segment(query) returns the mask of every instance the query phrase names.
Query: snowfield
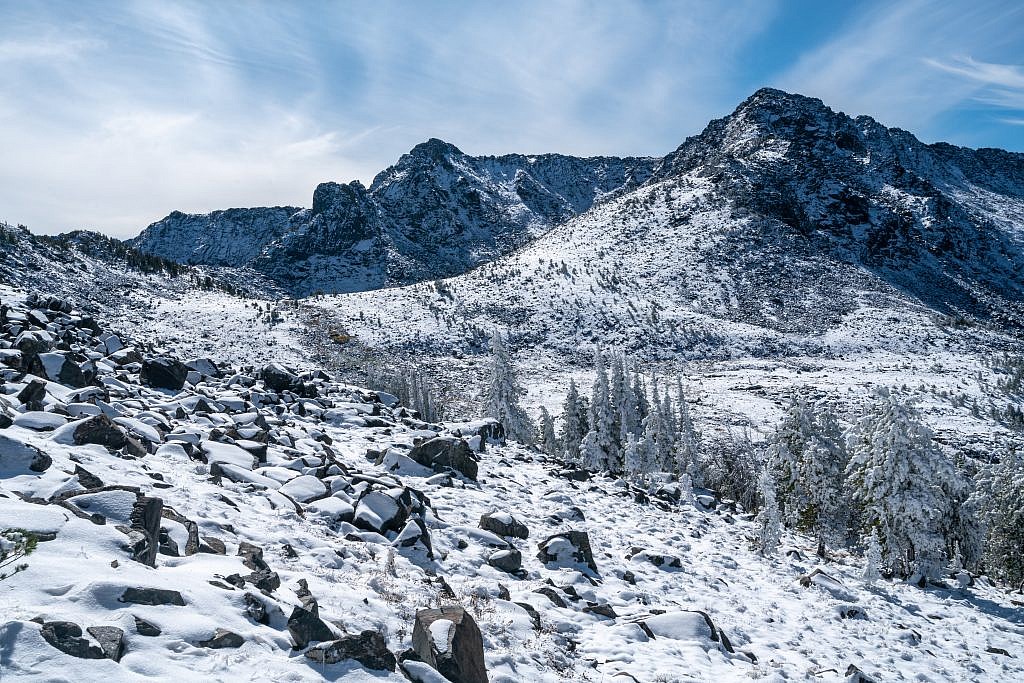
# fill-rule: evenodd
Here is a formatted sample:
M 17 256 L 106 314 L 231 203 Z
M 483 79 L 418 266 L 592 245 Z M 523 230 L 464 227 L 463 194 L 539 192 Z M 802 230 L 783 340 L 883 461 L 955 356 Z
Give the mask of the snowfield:
M 46 380 L 40 407 L 46 416 L 76 401 L 117 417 L 111 429 L 128 428 L 140 449 L 81 442 L 79 427 L 96 416 L 74 419 L 65 426 L 34 419 L 17 398 L 35 378 L 7 373 L 0 405 L 18 420 L 0 432 L 0 523 L 37 534 L 41 541 L 24 570 L 0 582 L 2 669 L 5 679 L 51 681 L 106 680 L 405 680 L 401 674 L 366 668 L 355 660 L 318 664 L 296 648 L 288 617 L 312 596 L 331 639 L 374 630 L 395 654 L 410 648 L 417 609 L 462 605 L 481 629 L 483 659 L 491 682 L 633 679 L 637 681 L 844 680 L 857 669 L 877 681 L 1000 681 L 1024 678 L 1022 600 L 980 577 L 973 584 L 919 589 L 900 581 L 862 582 L 863 559 L 840 551 L 820 566 L 810 538 L 787 534 L 780 555 L 765 559 L 753 549 L 757 531 L 748 513 L 714 497 L 675 500 L 672 486 L 652 497 L 619 479 L 598 476 L 585 480 L 530 447 L 492 442 L 480 452 L 476 477 L 437 473 L 413 460 L 415 442 L 446 430 L 417 420 L 376 393 L 310 375 L 308 399 L 226 371 L 173 391 L 141 384 L 137 364 L 109 362 L 108 398 Z M 155 567 L 133 558 L 129 535 L 142 501 L 159 497 L 165 510 Z M 110 646 L 108 626 L 120 633 L 120 658 L 82 659 L 59 650 L 42 635 L 57 621 L 80 626 L 86 646 Z M 529 531 L 526 539 L 478 528 L 490 512 L 502 530 L 516 520 Z M 405 495 L 419 496 L 426 507 L 393 525 Z M 586 532 L 595 570 L 585 562 L 569 531 Z M 453 623 L 441 621 L 427 629 L 442 644 Z M 412 663 L 408 670 L 432 681 L 429 667 Z M 81 331 L 70 318 L 51 313 L 58 325 Z M 495 567 L 518 553 L 522 568 Z M 7 289 L 3 301 L 25 301 Z

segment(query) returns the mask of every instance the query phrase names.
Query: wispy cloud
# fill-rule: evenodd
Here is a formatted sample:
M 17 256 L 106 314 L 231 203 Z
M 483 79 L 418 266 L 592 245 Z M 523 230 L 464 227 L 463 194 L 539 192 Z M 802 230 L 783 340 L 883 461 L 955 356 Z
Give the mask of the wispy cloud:
M 991 0 L 937 3 L 922 0 L 897 3 L 875 2 L 830 40 L 807 53 L 776 79 L 781 86 L 812 94 L 847 111 L 872 114 L 884 122 L 914 130 L 926 136 L 942 133 L 931 126 L 946 114 L 970 102 L 1014 107 L 1024 76 L 1019 67 L 962 56 L 967 54 L 1016 55 L 1024 39 L 1024 7 Z
M 84 226 L 128 236 L 171 210 L 203 211 L 237 205 L 306 204 L 317 181 L 369 179 L 415 144 L 431 136 L 445 137 L 471 152 L 665 153 L 736 99 L 723 77 L 736 51 L 763 28 L 775 4 L 746 0 L 717 7 L 696 1 L 661 3 L 559 1 L 507 5 L 382 3 L 311 4 L 162 2 L 139 0 L 123 7 L 104 3 L 70 3 L 5 15 L 8 37 L 0 46 L 0 146 L 18 163 L 0 165 L 0 215 L 48 231 Z
M 1008 57 L 1023 40 L 1024 10 L 990 0 L 937 4 L 918 0 L 897 4 L 868 0 L 838 26 L 824 15 L 813 28 L 829 38 L 823 42 L 799 27 L 801 7 L 778 0 L 738 0 L 734 2 L 533 0 L 515 3 L 308 2 L 128 0 L 124 2 L 56 1 L 0 5 L 0 150 L 0 216 L 47 232 L 82 226 L 128 236 L 174 209 L 193 211 L 262 204 L 306 205 L 317 182 L 358 178 L 365 182 L 417 143 L 436 135 L 472 153 L 665 154 L 715 116 L 727 113 L 755 87 L 766 83 L 819 96 L 840 108 L 927 133 L 931 121 L 967 100 L 998 109 L 1002 118 L 1014 119 L 1021 72 Z M 772 80 L 762 59 L 764 50 L 790 60 L 796 45 L 807 49 Z

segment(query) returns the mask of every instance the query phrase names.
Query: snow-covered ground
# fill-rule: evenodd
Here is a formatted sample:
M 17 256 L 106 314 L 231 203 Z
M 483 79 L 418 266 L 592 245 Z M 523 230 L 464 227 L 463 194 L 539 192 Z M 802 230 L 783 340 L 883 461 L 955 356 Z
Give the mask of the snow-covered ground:
M 299 400 L 238 378 L 206 378 L 177 392 L 142 385 L 137 367 L 101 353 L 101 379 L 110 396 L 75 396 L 71 388 L 49 380 L 42 406 L 61 427 L 46 429 L 16 397 L 34 377 L 9 374 L 0 403 L 18 422 L 0 432 L 0 525 L 54 536 L 26 558 L 27 569 L 0 582 L 0 666 L 5 680 L 403 680 L 400 674 L 369 670 L 351 660 L 323 666 L 295 650 L 285 622 L 295 606 L 305 603 L 298 581 L 305 580 L 334 636 L 377 630 L 395 654 L 409 648 L 417 609 L 462 604 L 479 624 L 490 682 L 588 680 L 592 681 L 845 680 L 851 665 L 880 681 L 1006 681 L 1024 678 L 1024 606 L 1021 598 L 978 578 L 974 586 L 921 589 L 898 582 L 861 583 L 862 559 L 839 552 L 806 587 L 799 580 L 818 568 L 812 539 L 787 534 L 781 555 L 764 559 L 753 550 L 754 524 L 730 504 L 647 498 L 617 479 L 574 480 L 537 452 L 519 445 L 488 445 L 480 455 L 477 478 L 439 476 L 406 457 L 415 439 L 434 436 L 438 428 L 411 420 L 374 393 L 320 378 L 315 399 Z M 796 383 L 842 392 L 871 380 L 888 384 L 914 375 L 947 387 L 969 386 L 966 376 L 937 367 L 957 354 L 940 351 L 912 362 L 881 351 L 824 367 L 746 359 L 721 363 L 719 373 L 687 375 L 697 409 L 725 403 L 732 412 L 768 422 L 775 395 Z M 230 354 L 241 353 L 249 309 L 203 294 L 154 307 L 152 319 L 134 328 L 143 340 L 156 331 L 163 346 L 219 357 L 175 337 L 175 317 L 196 322 L 191 334 L 219 319 L 231 321 L 217 339 Z M 157 496 L 177 514 L 160 522 L 179 551 L 188 545 L 188 524 L 194 522 L 201 542 L 227 551 L 157 556 L 155 569 L 130 558 L 125 532 L 138 496 Z M 374 519 L 390 514 L 384 496 L 411 489 L 422 493 L 430 506 L 422 514 L 433 557 L 411 527 L 374 533 L 347 522 L 368 491 L 375 490 Z M 124 639 L 121 660 L 72 658 L 44 640 L 40 621 L 120 628 Z M 144 455 L 75 442 L 76 421 L 61 411 L 107 412 L 141 441 Z M 587 532 L 596 572 L 573 560 L 543 562 L 537 543 L 570 530 Z M 253 586 L 242 543 L 257 545 L 281 584 L 261 592 Z M 509 513 L 530 530 L 528 539 L 501 538 L 479 528 L 482 514 Z M 131 604 L 124 592 L 131 587 L 177 590 L 185 606 Z M 522 553 L 522 572 L 511 574 L 487 563 L 497 553 L 514 548 Z M 216 649 L 204 645 L 221 628 L 241 637 L 241 646 Z M 244 450 L 266 437 L 266 464 L 247 462 Z M 52 460 L 42 473 L 29 468 L 36 447 Z M 270 614 L 265 625 L 252 618 L 248 593 Z M 207 456 L 206 464 L 186 455 L 186 443 Z M 142 635 L 137 618 L 159 629 L 159 635 Z M 256 354 L 277 350 L 258 347 L 267 337 L 252 336 Z M 380 466 L 367 459 L 367 452 L 386 453 Z M 221 462 L 221 478 L 210 477 L 212 462 Z M 3 301 L 24 299 L 7 289 Z

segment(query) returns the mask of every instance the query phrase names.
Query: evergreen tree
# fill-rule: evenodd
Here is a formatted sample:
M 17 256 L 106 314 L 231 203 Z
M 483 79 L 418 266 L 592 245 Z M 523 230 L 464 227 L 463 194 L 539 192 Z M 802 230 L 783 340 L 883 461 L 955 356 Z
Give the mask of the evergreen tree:
M 559 455 L 559 444 L 555 432 L 553 419 L 546 407 L 541 406 L 540 410 L 541 414 L 540 427 L 540 443 L 544 452 L 550 455 Z
M 866 553 L 865 554 L 865 566 L 862 578 L 865 584 L 870 586 L 880 578 L 882 561 L 881 547 L 879 542 L 877 533 L 873 529 L 868 537 Z
M 755 524 L 758 530 L 757 549 L 763 556 L 771 556 L 775 554 L 780 544 L 782 531 L 781 516 L 776 497 L 776 485 L 773 477 L 768 468 L 763 468 L 759 483 L 761 502 L 761 507 L 755 518 Z
M 780 507 L 787 522 L 800 530 L 814 534 L 818 542 L 818 554 L 824 557 L 826 540 L 835 537 L 845 529 L 847 513 L 843 490 L 847 458 L 838 423 L 830 411 L 821 404 L 811 405 L 798 396 L 791 402 L 782 422 L 771 437 L 767 451 L 767 461 L 778 483 Z
M 535 437 L 536 429 L 519 402 L 522 391 L 518 382 L 509 352 L 500 334 L 496 331 L 491 338 L 491 375 L 485 399 L 485 410 L 486 416 L 496 419 L 502 423 L 508 436 L 523 443 L 532 443 Z
M 629 390 L 625 373 L 624 360 L 621 354 L 615 353 L 611 357 L 611 371 L 609 391 L 609 399 L 612 411 L 612 435 L 615 449 L 621 452 L 627 441 L 626 436 L 629 432 L 629 424 L 631 420 Z
M 677 378 L 677 402 L 679 411 L 678 428 L 678 434 L 675 447 L 676 471 L 681 480 L 684 474 L 688 476 L 692 485 L 702 485 L 704 478 L 701 470 L 699 449 L 700 439 L 693 424 L 684 392 L 681 380 Z
M 619 441 L 624 448 L 628 441 L 628 435 L 639 436 L 641 429 L 641 419 L 639 405 L 636 395 L 636 389 L 630 382 L 629 374 L 625 370 L 625 360 L 620 358 L 621 373 L 617 381 L 613 372 L 613 394 L 617 396 L 615 406 L 618 414 L 619 430 Z
M 644 481 L 648 472 L 644 460 L 643 451 L 636 435 L 630 432 L 627 436 L 626 445 L 624 451 L 624 458 L 625 472 L 628 477 L 634 481 L 639 482 Z
M 602 354 L 598 352 L 595 357 L 596 373 L 592 394 L 588 419 L 590 428 L 581 445 L 581 456 L 585 467 L 593 471 L 605 471 L 617 473 L 622 471 L 621 451 L 617 450 L 615 421 L 610 399 L 609 380 L 607 368 Z
M 1011 452 L 1002 455 L 999 462 L 984 468 L 981 474 L 978 501 L 984 520 L 988 527 L 987 542 L 984 553 L 985 563 L 989 573 L 996 578 L 1024 589 L 1024 458 L 1019 453 Z
M 570 379 L 570 384 L 563 408 L 563 425 L 561 443 L 564 450 L 566 460 L 570 462 L 578 462 L 580 458 L 580 445 L 588 429 L 586 417 L 586 409 L 582 402 L 574 379 Z
M 937 574 L 945 563 L 962 525 L 955 507 L 967 484 L 952 462 L 935 443 L 931 432 L 921 421 L 917 411 L 894 394 L 883 392 L 876 403 L 861 417 L 850 432 L 850 461 L 847 472 L 854 499 L 862 507 L 862 523 L 865 534 L 877 532 L 882 550 L 883 563 L 893 571 L 907 575 L 914 573 L 922 578 Z
M 668 446 L 669 441 L 663 421 L 663 413 L 659 387 L 656 379 L 653 379 L 652 386 L 651 409 L 642 424 L 643 429 L 642 446 L 644 453 L 644 461 L 650 472 L 663 470 L 663 465 L 670 457 L 671 452 Z
M 634 373 L 633 388 L 634 399 L 638 414 L 637 424 L 640 425 L 650 412 L 650 405 L 647 396 L 647 391 L 641 374 L 638 371 Z

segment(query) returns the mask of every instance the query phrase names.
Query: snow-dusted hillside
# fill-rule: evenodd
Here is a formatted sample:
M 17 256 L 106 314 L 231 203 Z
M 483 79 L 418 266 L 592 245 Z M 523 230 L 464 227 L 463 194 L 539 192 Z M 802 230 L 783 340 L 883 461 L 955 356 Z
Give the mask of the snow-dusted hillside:
M 315 189 L 311 208 L 301 210 L 282 207 L 226 210 L 204 215 L 173 214 L 149 227 L 130 244 L 143 251 L 184 263 L 251 268 L 274 281 L 281 289 L 299 295 L 322 292 L 358 291 L 454 275 L 513 250 L 569 218 L 585 212 L 604 196 L 642 183 L 650 174 L 657 160 L 640 158 L 577 158 L 560 155 L 471 157 L 449 143 L 432 139 L 417 146 L 377 176 L 368 189 L 360 183 L 323 183 Z
M 616 479 L 584 476 L 517 444 L 500 445 L 488 423 L 430 425 L 388 396 L 343 384 L 322 373 L 295 375 L 273 364 L 251 375 L 199 360 L 180 368 L 171 356 L 156 362 L 141 340 L 112 336 L 59 300 L 27 300 L 21 292 L 5 291 L 2 417 L 10 423 L 0 429 L 0 527 L 22 529 L 39 539 L 23 570 L 1 581 L 0 665 L 5 679 L 46 681 L 187 679 L 222 680 L 403 680 L 396 658 L 413 681 L 444 680 L 408 650 L 440 658 L 449 650 L 463 667 L 482 662 L 490 683 L 580 680 L 925 680 L 1000 681 L 1022 677 L 1020 603 L 982 578 L 971 587 L 917 589 L 902 582 L 860 583 L 861 560 L 841 552 L 820 569 L 812 559 L 813 543 L 802 536 L 786 536 L 784 555 L 768 560 L 752 551 L 753 523 L 732 504 L 707 495 L 678 498 L 678 486 L 666 486 L 651 496 Z M 454 634 L 456 616 L 476 622 L 481 638 Z M 414 624 L 444 606 L 441 619 L 415 637 Z M 21 344 L 27 332 L 46 346 L 48 336 L 66 340 L 55 348 Z M 96 386 L 83 386 L 66 364 L 95 375 Z M 454 470 L 427 467 L 432 453 L 442 453 Z M 39 377 L 17 371 L 22 362 L 51 376 Z

